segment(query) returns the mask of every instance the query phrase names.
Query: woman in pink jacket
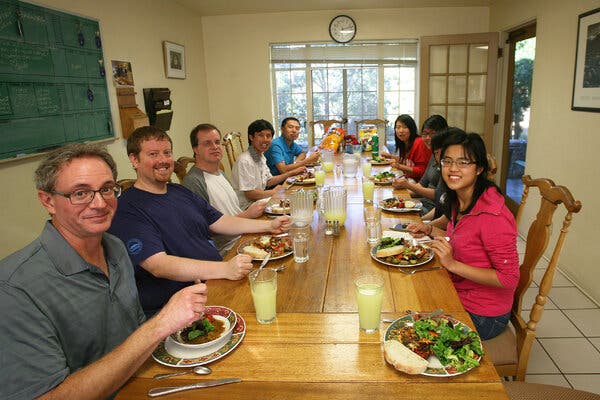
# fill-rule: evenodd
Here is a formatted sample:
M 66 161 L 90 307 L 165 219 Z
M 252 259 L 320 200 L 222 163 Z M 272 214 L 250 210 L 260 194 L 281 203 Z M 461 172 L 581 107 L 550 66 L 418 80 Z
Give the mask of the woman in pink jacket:
M 516 245 L 517 230 L 513 215 L 504 204 L 504 199 L 498 187 L 486 178 L 489 167 L 487 161 L 485 146 L 480 136 L 474 133 L 468 134 L 458 128 L 450 128 L 441 156 L 442 176 L 444 183 L 445 195 L 443 201 L 444 213 L 449 222 L 445 232 L 431 225 L 413 224 L 410 228 L 413 232 L 431 235 L 437 239 L 430 244 L 442 264 L 448 271 L 463 305 L 470 315 L 482 339 L 488 339 L 496 336 L 504 330 L 509 320 L 514 294 L 519 278 L 519 263 Z M 443 236 L 450 237 L 448 242 Z

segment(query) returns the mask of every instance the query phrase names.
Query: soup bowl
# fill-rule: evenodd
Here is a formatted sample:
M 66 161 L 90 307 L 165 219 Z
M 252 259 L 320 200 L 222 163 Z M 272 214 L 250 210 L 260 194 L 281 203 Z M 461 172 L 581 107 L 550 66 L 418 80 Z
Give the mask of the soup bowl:
M 186 343 L 182 337 L 183 330 L 177 332 L 169 336 L 165 341 L 165 349 L 170 355 L 181 358 L 195 358 L 204 356 L 212 353 L 218 350 L 228 342 L 232 335 L 233 330 L 236 324 L 237 318 L 236 313 L 227 307 L 219 306 L 207 306 L 205 309 L 205 315 L 210 314 L 214 319 L 223 323 L 224 328 L 220 335 L 216 338 L 207 342 L 196 344 Z

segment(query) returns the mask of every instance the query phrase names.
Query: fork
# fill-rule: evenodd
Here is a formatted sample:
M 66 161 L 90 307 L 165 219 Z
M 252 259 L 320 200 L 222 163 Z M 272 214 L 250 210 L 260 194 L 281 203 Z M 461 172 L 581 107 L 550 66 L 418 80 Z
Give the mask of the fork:
M 412 275 L 418 272 L 428 271 L 441 269 L 443 267 L 439 266 L 435 266 L 437 267 L 431 267 L 425 268 L 415 269 L 408 271 L 403 270 L 405 269 L 400 268 L 399 271 L 403 273 L 408 275 Z

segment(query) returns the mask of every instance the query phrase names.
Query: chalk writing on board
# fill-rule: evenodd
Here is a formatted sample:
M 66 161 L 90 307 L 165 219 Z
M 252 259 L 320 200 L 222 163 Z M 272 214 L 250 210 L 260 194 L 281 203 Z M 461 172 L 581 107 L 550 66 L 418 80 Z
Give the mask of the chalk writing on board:
M 0 115 L 12 114 L 11 113 L 10 100 L 8 96 L 7 95 L 5 96 L 0 96 Z
M 29 70 L 32 64 L 37 64 L 43 61 L 49 64 L 50 60 L 50 53 L 49 48 L 45 47 L 31 45 L 26 47 L 22 46 L 24 45 L 8 41 L 4 42 L 0 42 L 0 52 L 2 56 L 0 59 L 0 70 L 5 68 L 1 68 L 3 64 L 11 67 L 16 72 L 20 72 Z
M 0 10 L 0 30 L 3 30 L 8 27 L 12 25 L 15 25 L 15 12 L 13 8 L 12 7 L 8 7 L 4 8 Z
M 39 112 L 43 114 L 50 114 L 57 113 L 60 109 L 59 104 L 59 100 L 56 93 L 56 89 L 52 86 L 36 86 L 36 96 L 38 107 Z

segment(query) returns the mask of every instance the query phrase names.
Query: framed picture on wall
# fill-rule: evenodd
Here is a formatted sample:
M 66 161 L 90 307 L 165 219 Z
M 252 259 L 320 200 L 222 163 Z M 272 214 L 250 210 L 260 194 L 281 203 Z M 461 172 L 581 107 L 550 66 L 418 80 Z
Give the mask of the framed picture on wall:
M 579 15 L 579 19 L 576 52 L 574 84 L 571 110 L 600 112 L 600 8 L 598 8 Z
M 166 77 L 169 78 L 186 79 L 185 60 L 185 51 L 184 46 L 175 43 L 164 41 L 163 44 L 165 69 Z

